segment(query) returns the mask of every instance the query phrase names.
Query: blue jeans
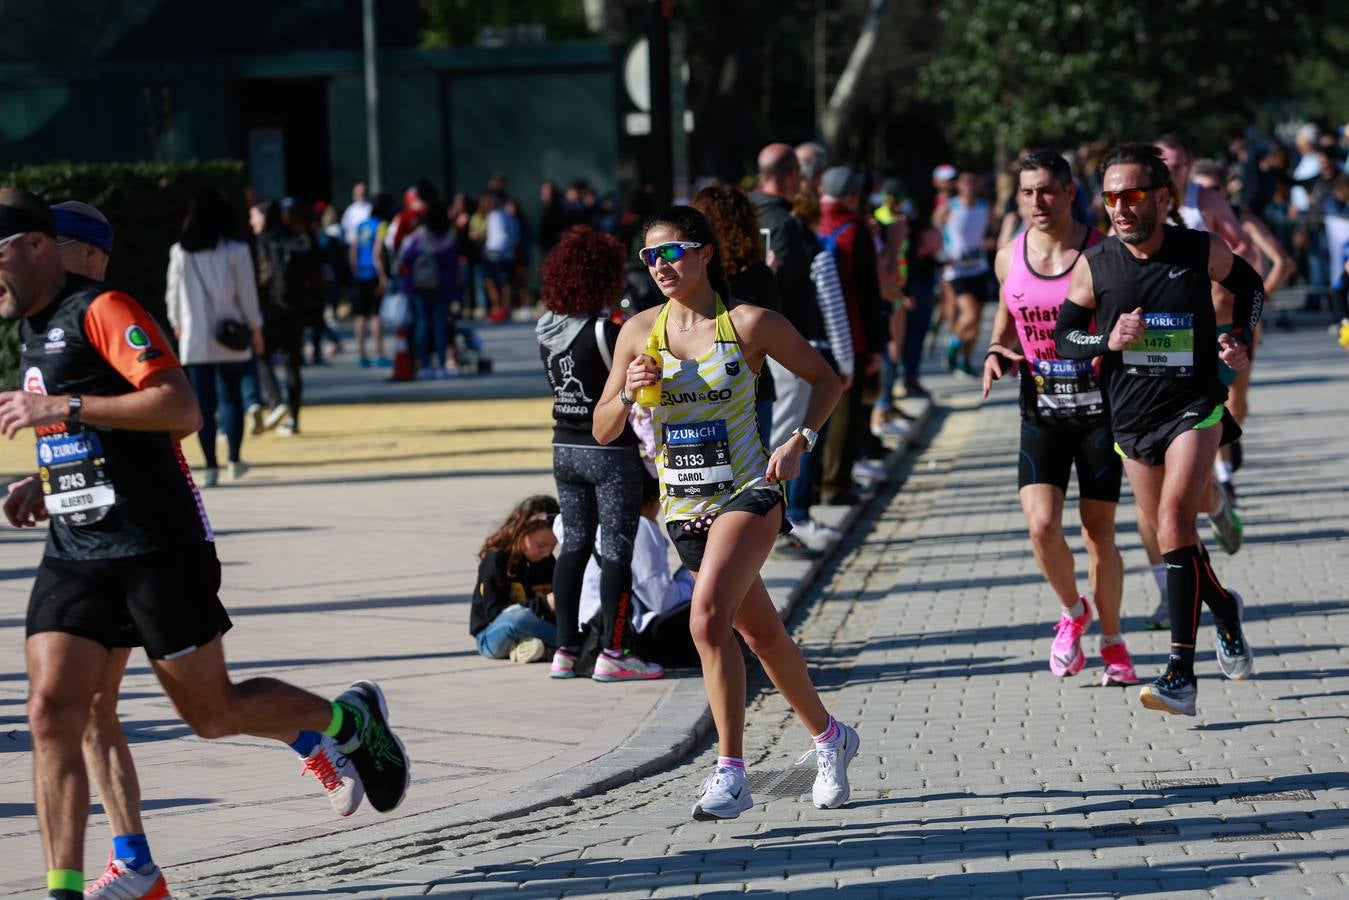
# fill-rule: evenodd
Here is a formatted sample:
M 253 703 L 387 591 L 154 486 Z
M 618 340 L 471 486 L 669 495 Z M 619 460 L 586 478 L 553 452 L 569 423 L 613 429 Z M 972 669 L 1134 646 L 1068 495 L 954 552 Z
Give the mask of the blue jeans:
M 819 485 L 821 478 L 820 452 L 823 448 L 822 441 L 830 426 L 828 421 L 819 430 L 815 451 L 806 451 L 801 457 L 799 474 L 787 484 L 786 516 L 788 520 L 794 523 L 809 521 L 814 490 Z
M 198 435 L 207 468 L 216 468 L 218 464 L 216 452 L 217 418 L 227 437 L 229 461 L 239 462 L 243 435 L 243 414 L 242 383 L 245 373 L 253 363 L 249 361 L 190 364 L 183 367 L 199 403 L 203 423 Z
M 880 389 L 873 407 L 878 410 L 891 411 L 893 404 L 893 392 L 899 366 L 898 360 L 891 360 L 888 340 L 881 353 Z M 891 315 L 908 315 L 901 309 L 895 309 Z
M 477 648 L 481 656 L 491 659 L 506 659 L 509 655 L 513 645 L 527 638 L 536 638 L 551 646 L 557 646 L 556 627 L 535 615 L 527 606 L 514 605 L 501 612 L 496 619 L 476 636 Z
M 448 325 L 448 304 L 439 293 L 418 293 L 412 295 L 415 320 L 414 329 L 414 354 L 421 367 L 443 368 L 447 363 Z
M 918 382 L 921 364 L 923 346 L 927 335 L 934 307 L 935 283 L 918 281 L 909 283 L 909 292 L 914 301 L 914 309 L 908 312 L 906 323 L 906 333 L 901 355 L 905 384 L 913 384 Z

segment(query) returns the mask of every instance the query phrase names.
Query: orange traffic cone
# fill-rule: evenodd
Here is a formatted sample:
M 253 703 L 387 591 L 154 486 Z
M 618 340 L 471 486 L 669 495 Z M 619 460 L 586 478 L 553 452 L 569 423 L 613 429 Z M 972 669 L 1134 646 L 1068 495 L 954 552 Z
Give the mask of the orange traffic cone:
M 397 382 L 417 380 L 414 362 L 410 349 L 409 334 L 409 329 L 407 325 L 400 325 L 394 332 L 394 356 L 392 372 L 390 380 Z

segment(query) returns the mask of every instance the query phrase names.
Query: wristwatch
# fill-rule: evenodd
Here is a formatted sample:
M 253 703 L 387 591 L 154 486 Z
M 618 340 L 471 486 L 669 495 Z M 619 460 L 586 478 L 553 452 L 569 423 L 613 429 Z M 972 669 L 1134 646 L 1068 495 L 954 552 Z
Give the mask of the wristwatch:
M 619 398 L 621 403 L 626 406 L 630 407 L 634 405 L 636 399 L 627 397 L 625 390 L 625 385 L 620 388 Z
M 806 426 L 800 426 L 791 433 L 794 435 L 800 435 L 805 439 L 807 452 L 813 452 L 819 435 L 817 431 Z
M 69 396 L 69 410 L 68 421 L 73 425 L 78 425 L 82 408 L 82 396 L 75 394 Z

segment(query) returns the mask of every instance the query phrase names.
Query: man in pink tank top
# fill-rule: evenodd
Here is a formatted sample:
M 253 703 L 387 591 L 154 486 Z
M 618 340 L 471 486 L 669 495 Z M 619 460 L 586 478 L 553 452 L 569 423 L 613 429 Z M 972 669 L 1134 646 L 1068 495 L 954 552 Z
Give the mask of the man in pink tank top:
M 1090 582 L 1101 623 L 1102 684 L 1130 685 L 1138 682 L 1122 634 L 1120 613 L 1124 567 L 1115 542 L 1115 520 L 1123 469 L 1115 450 L 1097 371 L 1091 361 L 1061 360 L 1055 350 L 1054 328 L 1067 293 L 1070 273 L 1082 251 L 1101 240 L 1099 232 L 1074 221 L 1071 214 L 1075 190 L 1068 164 L 1055 152 L 1043 150 L 1031 153 L 1021 162 L 1017 195 L 1031 227 L 998 252 L 994 266 L 1002 291 L 992 333 L 992 343 L 984 360 L 983 391 L 986 398 L 993 382 L 1015 368 L 1021 377 L 1019 496 L 1028 522 L 1034 557 L 1062 607 L 1050 656 L 1050 670 L 1059 677 L 1077 674 L 1087 662 L 1080 641 L 1092 619 L 1092 600 L 1078 593 L 1073 555 L 1064 538 L 1062 519 L 1071 470 L 1076 466 L 1080 497 L 1079 513 L 1089 557 Z

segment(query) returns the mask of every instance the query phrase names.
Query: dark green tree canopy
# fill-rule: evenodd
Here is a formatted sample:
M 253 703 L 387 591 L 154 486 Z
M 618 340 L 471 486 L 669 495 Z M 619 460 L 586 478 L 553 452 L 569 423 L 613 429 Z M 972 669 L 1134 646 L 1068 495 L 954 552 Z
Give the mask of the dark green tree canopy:
M 1030 144 L 1066 146 L 1094 139 L 1151 138 L 1164 131 L 1180 131 L 1207 144 L 1217 141 L 1225 131 L 1248 124 L 1267 101 L 1286 95 L 1295 63 L 1319 49 L 1327 10 L 1325 0 L 1291 4 L 1262 0 L 1078 0 L 1053 4 L 1031 0 L 946 0 L 940 8 L 946 31 L 940 53 L 922 72 L 924 93 L 950 109 L 947 137 L 963 153 L 989 159 L 1000 144 L 1008 153 Z

